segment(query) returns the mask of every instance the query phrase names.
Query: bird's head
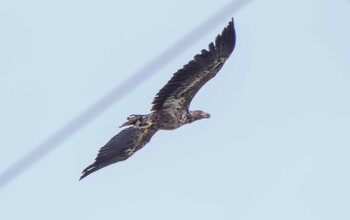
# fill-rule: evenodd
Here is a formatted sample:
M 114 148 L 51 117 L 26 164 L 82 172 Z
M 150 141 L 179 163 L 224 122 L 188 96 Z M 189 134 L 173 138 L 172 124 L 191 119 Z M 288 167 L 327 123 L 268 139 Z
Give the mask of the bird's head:
M 205 118 L 210 118 L 210 114 L 207 113 L 200 110 L 193 110 L 195 111 L 190 111 L 191 118 L 192 118 L 191 122 Z

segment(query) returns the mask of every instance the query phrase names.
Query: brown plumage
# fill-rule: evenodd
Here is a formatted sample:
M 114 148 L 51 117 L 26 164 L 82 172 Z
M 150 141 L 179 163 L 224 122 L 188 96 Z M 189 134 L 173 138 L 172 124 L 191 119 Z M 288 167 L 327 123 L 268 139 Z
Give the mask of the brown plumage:
M 171 130 L 200 119 L 209 118 L 210 115 L 200 110 L 190 111 L 189 107 L 193 98 L 203 85 L 215 76 L 222 67 L 234 49 L 236 39 L 233 20 L 224 29 L 221 34 L 216 37 L 215 43 L 210 43 L 207 50 L 203 50 L 198 54 L 187 64 L 177 71 L 164 87 L 158 92 L 152 103 L 151 113 L 144 115 L 132 115 L 128 117 L 126 122 L 122 126 L 130 126 L 116 135 L 106 144 L 101 148 L 93 164 L 84 169 L 80 178 L 81 179 L 94 172 L 104 167 L 117 162 L 126 160 L 149 142 L 154 134 L 159 130 Z

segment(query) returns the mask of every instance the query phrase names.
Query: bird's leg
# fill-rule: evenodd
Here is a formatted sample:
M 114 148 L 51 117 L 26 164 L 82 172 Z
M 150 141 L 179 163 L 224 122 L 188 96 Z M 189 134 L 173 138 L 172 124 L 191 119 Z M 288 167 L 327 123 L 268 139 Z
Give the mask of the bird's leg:
M 153 124 L 151 119 L 150 119 L 149 115 L 140 115 L 136 123 L 134 124 L 136 125 L 143 129 L 147 129 L 148 128 Z
M 143 129 L 149 128 L 152 124 L 152 122 L 151 121 L 148 121 L 140 123 L 139 127 Z

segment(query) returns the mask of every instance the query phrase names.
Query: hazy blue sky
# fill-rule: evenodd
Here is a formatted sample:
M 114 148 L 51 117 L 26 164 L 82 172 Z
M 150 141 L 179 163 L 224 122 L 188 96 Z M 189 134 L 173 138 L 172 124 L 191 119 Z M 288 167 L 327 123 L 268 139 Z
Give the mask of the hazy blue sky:
M 37 163 L 0 190 L 0 219 L 158 219 L 162 220 L 197 219 L 205 220 L 220 219 L 277 219 L 350 219 L 350 100 L 350 2 L 345 0 L 309 0 L 281 1 L 277 0 L 253 1 L 239 11 L 235 11 L 200 40 L 126 96 Z M 29 152 L 155 57 L 229 3 L 229 0 L 211 1 L 196 0 L 158 1 L 23 1 L 0 1 L 0 137 L 0 173 Z M 235 19 L 237 38 L 236 49 L 219 74 L 203 88 L 193 101 L 191 108 L 203 110 L 212 114 L 210 120 L 202 120 L 174 131 L 158 132 L 148 145 L 128 160 L 96 172 L 82 181 L 78 181 L 81 171 L 93 161 L 99 148 L 120 130 L 118 126 L 132 113 L 148 113 L 153 97 L 177 69 L 186 63 L 220 33 L 233 15 Z

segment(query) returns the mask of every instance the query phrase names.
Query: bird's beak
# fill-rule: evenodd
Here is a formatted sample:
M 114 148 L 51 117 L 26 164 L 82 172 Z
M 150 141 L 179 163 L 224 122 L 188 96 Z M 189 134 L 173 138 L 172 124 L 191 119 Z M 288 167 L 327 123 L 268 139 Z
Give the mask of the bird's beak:
M 209 119 L 210 118 L 210 114 L 206 113 L 202 113 L 202 117 L 204 118 L 208 118 Z

